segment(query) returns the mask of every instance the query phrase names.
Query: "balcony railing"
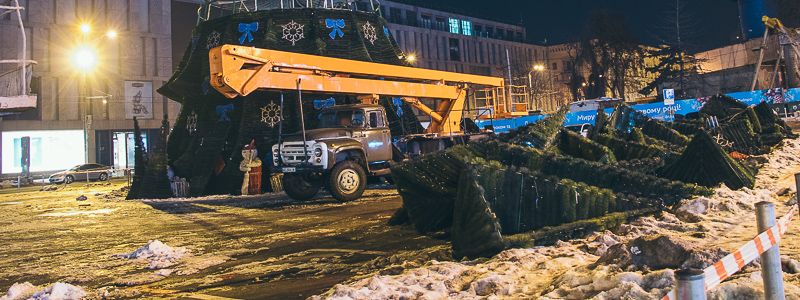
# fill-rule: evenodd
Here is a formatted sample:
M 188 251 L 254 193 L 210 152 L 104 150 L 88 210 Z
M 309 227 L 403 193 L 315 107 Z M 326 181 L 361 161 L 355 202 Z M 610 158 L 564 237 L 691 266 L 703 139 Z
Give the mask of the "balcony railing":
M 25 8 L 20 5 L 18 0 L 0 0 L 0 17 L 7 15 L 12 15 L 16 17 L 18 24 L 18 29 L 10 29 L 13 27 L 8 27 L 9 31 L 13 30 L 18 31 L 20 46 L 15 59 L 0 60 L 0 70 L 11 70 L 0 75 L 0 113 L 5 113 L 13 111 L 20 111 L 36 107 L 36 97 L 30 94 L 30 83 L 32 72 L 32 65 L 37 63 L 27 57 L 27 38 L 21 12 Z

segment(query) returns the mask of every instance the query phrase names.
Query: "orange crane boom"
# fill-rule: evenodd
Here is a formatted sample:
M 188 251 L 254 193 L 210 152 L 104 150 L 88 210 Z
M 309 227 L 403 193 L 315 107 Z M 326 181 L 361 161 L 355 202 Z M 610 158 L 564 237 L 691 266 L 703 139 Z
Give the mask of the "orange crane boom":
M 399 97 L 433 119 L 426 132 L 442 135 L 461 133 L 461 122 L 467 91 L 472 86 L 503 87 L 505 81 L 501 78 L 441 71 L 320 56 L 234 45 L 224 45 L 210 50 L 209 54 L 211 86 L 228 98 L 247 95 L 259 89 L 274 90 L 293 90 L 298 89 L 302 91 L 326 93 L 354 94 L 363 99 L 375 99 L 379 96 L 388 96 Z M 435 110 L 425 106 L 420 99 L 441 99 Z

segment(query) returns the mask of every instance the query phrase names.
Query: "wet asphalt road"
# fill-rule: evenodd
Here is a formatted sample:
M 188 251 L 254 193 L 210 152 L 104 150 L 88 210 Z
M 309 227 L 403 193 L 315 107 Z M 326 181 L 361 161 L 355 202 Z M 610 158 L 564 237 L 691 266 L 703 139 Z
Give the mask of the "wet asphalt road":
M 116 192 L 124 183 L 108 184 L 78 184 L 55 191 L 0 192 L 0 285 L 1 295 L 12 283 L 28 281 L 38 286 L 60 281 L 84 286 L 95 297 L 134 298 L 138 297 L 212 299 L 216 297 L 250 299 L 303 299 L 323 292 L 336 284 L 383 269 L 400 256 L 426 260 L 418 249 L 443 249 L 446 242 L 419 235 L 409 227 L 387 226 L 388 219 L 402 202 L 393 189 L 370 190 L 363 199 L 342 204 L 325 197 L 298 204 L 279 194 L 250 197 L 220 197 L 148 201 L 125 201 L 122 193 Z M 128 253 L 156 238 L 172 247 L 187 247 L 193 255 L 170 269 L 170 276 L 157 275 L 155 270 L 146 269 L 146 263 L 118 258 L 115 254 Z M 75 201 L 79 195 L 88 195 L 88 201 Z

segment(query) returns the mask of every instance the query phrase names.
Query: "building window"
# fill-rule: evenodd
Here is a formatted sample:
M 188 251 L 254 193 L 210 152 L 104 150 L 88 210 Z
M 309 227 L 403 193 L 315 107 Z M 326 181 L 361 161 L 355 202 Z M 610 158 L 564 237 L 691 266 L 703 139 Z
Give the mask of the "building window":
M 401 14 L 402 14 L 400 9 L 398 8 L 390 8 L 390 13 L 389 18 L 390 22 L 395 23 L 401 23 L 402 18 Z
M 487 26 L 485 32 L 485 37 L 490 38 L 494 38 L 494 28 L 489 26 Z
M 461 24 L 462 34 L 467 36 L 471 36 L 472 34 L 472 22 L 467 20 L 462 20 Z
M 418 26 L 417 14 L 415 11 L 407 10 L 406 11 L 406 23 L 404 24 L 411 26 Z
M 425 15 L 421 15 L 421 26 L 424 28 L 431 29 L 432 27 L 432 21 L 430 16 Z
M 552 70 L 558 70 L 558 66 L 557 62 L 553 62 L 552 65 Z
M 455 61 L 459 61 L 461 60 L 460 49 L 460 43 L 459 39 L 451 38 L 449 40 L 449 44 L 450 60 Z
M 402 47 L 402 35 L 400 31 L 398 29 L 395 33 L 395 42 Z
M 522 42 L 524 41 L 524 37 L 522 32 L 516 32 L 516 38 L 518 42 Z
M 460 23 L 458 19 L 450 18 L 449 21 L 449 32 L 453 34 L 459 34 L 460 32 Z
M 436 20 L 436 24 L 435 29 L 438 30 L 443 31 L 447 31 L 447 21 L 445 18 L 441 17 L 437 17 Z

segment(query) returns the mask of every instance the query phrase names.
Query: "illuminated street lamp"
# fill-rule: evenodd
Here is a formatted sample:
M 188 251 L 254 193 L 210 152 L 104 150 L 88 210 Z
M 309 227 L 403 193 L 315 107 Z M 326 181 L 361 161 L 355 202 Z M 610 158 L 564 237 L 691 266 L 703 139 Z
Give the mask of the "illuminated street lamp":
M 89 34 L 91 31 L 91 25 L 87 23 L 82 23 L 80 26 L 80 31 L 85 35 Z
M 407 55 L 406 58 L 407 62 L 414 64 L 416 61 L 416 55 L 412 53 L 412 54 Z
M 79 34 L 75 37 L 78 43 L 69 56 L 69 62 L 78 76 L 79 74 L 79 100 L 85 103 L 84 134 L 85 162 L 89 164 L 89 138 L 92 134 L 91 130 L 93 118 L 93 113 L 92 100 L 101 100 L 103 105 L 107 105 L 110 95 L 100 96 L 91 96 L 90 92 L 91 90 L 89 76 L 94 79 L 103 80 L 97 73 L 98 66 L 101 61 L 100 52 L 106 52 L 104 43 L 100 41 L 104 37 L 108 40 L 116 40 L 120 34 L 116 30 L 112 29 L 107 30 L 104 35 L 89 35 L 92 31 L 92 23 L 87 21 L 78 24 Z
M 534 72 L 538 74 L 537 78 L 540 83 L 545 80 L 547 81 L 542 84 L 540 84 L 545 91 L 543 96 L 550 93 L 546 91 L 552 89 L 552 79 L 550 78 L 551 74 L 547 69 L 544 64 L 536 64 L 532 66 L 532 70 L 528 72 L 529 90 L 530 95 L 531 93 L 531 98 L 533 98 L 533 102 L 534 104 L 538 98 L 542 103 L 546 99 L 539 99 L 538 95 L 534 95 L 533 74 Z M 547 78 L 544 78 L 545 73 L 547 73 Z
M 106 37 L 113 40 L 114 39 L 116 39 L 118 35 L 117 31 L 113 30 L 108 30 L 106 34 Z
M 541 64 L 537 64 L 532 67 L 532 71 L 528 72 L 529 89 L 533 90 L 532 79 L 532 74 L 533 72 L 537 72 L 541 73 L 545 71 L 545 66 Z
M 74 67 L 84 75 L 92 72 L 97 64 L 98 60 L 96 51 L 88 45 L 82 45 L 75 49 L 71 58 L 71 61 Z

